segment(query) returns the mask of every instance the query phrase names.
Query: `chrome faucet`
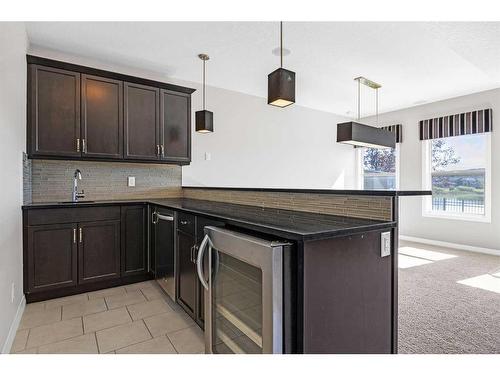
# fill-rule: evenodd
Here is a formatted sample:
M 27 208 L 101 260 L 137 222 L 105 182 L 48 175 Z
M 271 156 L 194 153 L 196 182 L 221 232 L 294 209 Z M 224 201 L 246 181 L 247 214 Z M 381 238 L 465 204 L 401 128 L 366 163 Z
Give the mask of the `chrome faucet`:
M 85 196 L 83 188 L 79 194 L 78 189 L 78 180 L 82 180 L 81 171 L 77 168 L 74 173 L 73 180 L 72 200 L 72 202 L 78 202 L 79 197 L 80 198 L 84 198 Z

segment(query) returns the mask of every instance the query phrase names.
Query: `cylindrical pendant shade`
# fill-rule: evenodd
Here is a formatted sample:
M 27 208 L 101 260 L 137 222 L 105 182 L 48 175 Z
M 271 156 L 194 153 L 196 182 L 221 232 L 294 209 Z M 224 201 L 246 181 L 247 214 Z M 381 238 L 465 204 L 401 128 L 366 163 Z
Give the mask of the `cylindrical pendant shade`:
M 283 68 L 279 68 L 268 75 L 268 104 L 280 107 L 285 107 L 294 103 L 295 101 L 295 72 Z

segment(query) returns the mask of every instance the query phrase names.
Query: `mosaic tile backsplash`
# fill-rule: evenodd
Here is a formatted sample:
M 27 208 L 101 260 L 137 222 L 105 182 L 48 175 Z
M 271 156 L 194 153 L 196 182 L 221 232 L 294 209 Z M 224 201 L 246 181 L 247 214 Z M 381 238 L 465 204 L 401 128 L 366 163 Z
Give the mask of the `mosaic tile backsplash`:
M 129 163 L 117 163 L 86 161 L 75 161 L 41 160 L 33 159 L 31 163 L 31 202 L 70 201 L 73 183 L 73 177 L 75 169 L 80 169 L 83 179 L 78 181 L 79 192 L 84 188 L 86 199 L 93 200 L 119 199 L 162 198 L 178 197 L 182 196 L 181 183 L 181 167 L 174 165 Z M 135 176 L 135 187 L 128 187 L 128 176 Z

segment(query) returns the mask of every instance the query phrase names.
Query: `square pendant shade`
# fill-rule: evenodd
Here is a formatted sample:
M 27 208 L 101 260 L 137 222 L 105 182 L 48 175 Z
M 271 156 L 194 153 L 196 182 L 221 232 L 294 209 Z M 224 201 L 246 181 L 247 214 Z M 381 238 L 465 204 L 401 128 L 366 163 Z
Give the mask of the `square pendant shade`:
M 295 101 L 295 72 L 281 68 L 277 69 L 268 75 L 268 104 L 275 106 L 281 107 L 285 107 L 294 103 Z
M 361 147 L 380 148 L 395 148 L 396 142 L 395 135 L 396 134 L 387 130 L 374 127 L 355 122 L 348 122 L 337 124 L 337 142 Z
M 213 112 L 205 110 L 195 112 L 195 116 L 196 132 L 204 133 L 213 132 Z

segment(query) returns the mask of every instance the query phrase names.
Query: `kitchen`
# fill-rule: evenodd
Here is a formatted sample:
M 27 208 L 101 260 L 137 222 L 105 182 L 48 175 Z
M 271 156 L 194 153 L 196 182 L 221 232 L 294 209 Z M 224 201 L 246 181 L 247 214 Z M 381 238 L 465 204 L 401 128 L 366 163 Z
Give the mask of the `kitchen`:
M 123 23 L 35 22 L 0 23 L 7 38 L 1 41 L 4 50 L 11 50 L 0 70 L 12 89 L 12 98 L 2 96 L 5 108 L 13 113 L 8 120 L 23 125 L 23 130 L 13 130 L 12 156 L 5 158 L 18 182 L 6 205 L 18 219 L 11 245 L 18 250 L 11 269 L 5 268 L 5 328 L 2 324 L 3 352 L 34 354 L 168 354 L 394 354 L 420 351 L 407 349 L 408 307 L 413 303 L 405 271 L 408 248 L 415 250 L 416 235 L 408 218 L 435 196 L 435 186 L 408 177 L 410 161 L 421 156 L 402 154 L 417 142 L 476 134 L 488 137 L 491 150 L 493 115 L 497 102 L 477 96 L 473 105 L 444 109 L 435 123 L 429 115 L 412 124 L 397 112 L 469 95 L 487 95 L 499 86 L 488 80 L 459 92 L 441 87 L 435 95 L 424 84 L 414 89 L 419 94 L 398 95 L 404 85 L 364 63 L 343 69 L 344 59 L 335 62 L 341 89 L 324 98 L 333 82 L 313 76 L 327 65 L 304 53 L 312 35 L 322 35 L 341 44 L 340 30 L 366 38 L 374 31 L 386 46 L 398 44 L 396 30 L 409 37 L 419 30 L 428 37 L 438 35 L 433 25 L 388 23 L 202 22 Z M 359 169 L 360 160 L 368 161 L 365 150 L 374 150 L 379 157 L 390 155 L 392 166 L 374 177 Z M 461 124 L 449 135 L 440 127 L 454 115 Z M 325 49 L 325 60 L 331 64 L 339 55 Z M 346 45 L 346 55 L 355 56 L 360 47 Z M 414 104 L 416 95 L 427 95 L 429 103 Z M 489 206 L 491 185 L 485 184 L 485 206 Z M 191 46 L 178 40 L 200 35 Z M 497 254 L 484 260 L 492 269 Z M 162 42 L 172 50 L 155 51 Z M 246 54 L 249 66 L 237 66 Z M 423 75 L 408 80 L 416 86 Z M 413 70 L 404 66 L 398 74 Z M 432 246 L 446 243 L 438 238 Z

